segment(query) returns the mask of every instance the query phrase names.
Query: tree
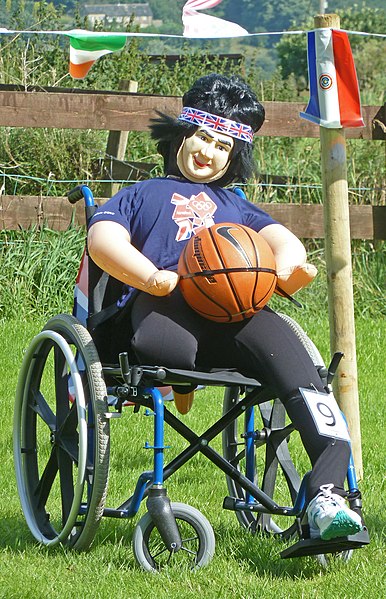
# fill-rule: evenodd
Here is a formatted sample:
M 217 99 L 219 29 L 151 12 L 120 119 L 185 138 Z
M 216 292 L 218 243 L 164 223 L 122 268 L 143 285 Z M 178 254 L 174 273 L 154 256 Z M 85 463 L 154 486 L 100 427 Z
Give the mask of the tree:
M 224 14 L 226 19 L 236 22 L 246 28 L 249 32 L 260 31 L 271 31 L 288 30 L 293 23 L 298 24 L 304 21 L 306 16 L 315 14 L 318 10 L 318 0 L 287 0 L 283 2 L 268 0 L 240 0 L 236 2 L 233 0 L 223 0 Z
M 169 22 L 171 23 L 175 23 L 178 21 L 182 28 L 182 21 L 181 17 L 182 13 L 182 8 L 186 0 L 147 0 L 151 8 L 153 13 L 154 19 L 162 20 L 164 24 Z

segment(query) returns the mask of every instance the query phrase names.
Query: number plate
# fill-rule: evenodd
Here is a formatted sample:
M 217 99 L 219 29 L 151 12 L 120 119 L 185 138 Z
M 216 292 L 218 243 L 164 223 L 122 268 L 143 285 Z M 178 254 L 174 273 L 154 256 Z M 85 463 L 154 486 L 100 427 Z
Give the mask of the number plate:
M 333 394 L 322 393 L 303 388 L 299 388 L 300 391 L 311 414 L 320 435 L 332 437 L 346 441 L 350 441 L 347 425 L 339 407 Z

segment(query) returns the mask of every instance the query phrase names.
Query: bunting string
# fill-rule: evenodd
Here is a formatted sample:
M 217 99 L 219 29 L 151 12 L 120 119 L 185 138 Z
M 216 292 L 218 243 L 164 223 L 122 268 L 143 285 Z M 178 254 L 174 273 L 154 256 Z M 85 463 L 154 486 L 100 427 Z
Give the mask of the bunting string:
M 58 35 L 71 37 L 71 36 L 83 34 L 92 37 L 111 37 L 120 36 L 118 37 L 168 38 L 187 39 L 186 35 L 137 32 L 98 32 L 80 29 L 62 30 L 17 30 L 4 28 L 0 28 L 0 34 L 17 35 L 26 34 L 43 35 Z M 193 39 L 227 39 L 233 37 L 275 36 L 307 34 L 309 30 L 284 30 L 282 31 L 246 33 L 238 36 L 225 34 L 221 36 L 207 34 Z M 386 33 L 381 33 L 365 32 L 341 29 L 339 30 L 351 35 L 355 35 L 386 38 Z

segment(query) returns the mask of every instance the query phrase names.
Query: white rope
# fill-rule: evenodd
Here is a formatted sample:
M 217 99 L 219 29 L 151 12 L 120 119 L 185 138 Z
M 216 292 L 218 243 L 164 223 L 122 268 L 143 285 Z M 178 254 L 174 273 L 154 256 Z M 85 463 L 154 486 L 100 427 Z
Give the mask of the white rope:
M 144 38 L 149 37 L 163 38 L 194 39 L 224 39 L 234 37 L 278 36 L 283 35 L 293 35 L 306 34 L 307 30 L 288 30 L 269 32 L 259 32 L 240 35 L 230 35 L 221 37 L 217 36 L 206 36 L 190 38 L 182 35 L 172 34 L 150 33 L 126 32 L 99 32 L 76 29 L 66 31 L 56 30 L 16 30 L 4 28 L 0 28 L 0 34 L 7 34 L 18 35 L 22 34 L 47 35 L 60 35 L 69 36 L 83 34 L 92 37 L 113 37 L 117 36 L 122 37 L 140 37 Z M 356 35 L 386 38 L 386 33 L 361 32 L 341 29 L 349 35 Z

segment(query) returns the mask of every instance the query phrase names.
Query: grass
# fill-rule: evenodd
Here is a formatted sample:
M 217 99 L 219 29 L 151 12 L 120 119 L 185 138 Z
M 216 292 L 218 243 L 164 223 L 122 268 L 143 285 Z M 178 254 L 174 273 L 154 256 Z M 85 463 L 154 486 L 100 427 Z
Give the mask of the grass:
M 74 283 L 85 241 L 85 231 L 78 228 L 71 228 L 64 232 L 55 231 L 45 228 L 41 230 L 37 229 L 17 231 L 0 230 L 0 262 L 1 266 L 0 279 L 0 317 L 6 318 L 41 313 L 50 314 L 69 310 L 72 303 Z
M 38 599 L 49 596 L 56 597 L 88 596 L 96 599 L 109 597 L 130 599 L 175 598 L 183 599 L 198 596 L 208 599 L 305 598 L 326 599 L 336 595 L 341 599 L 367 598 L 382 599 L 385 589 L 384 568 L 385 538 L 383 457 L 385 453 L 384 416 L 383 342 L 386 332 L 385 319 L 357 318 L 357 341 L 364 466 L 365 474 L 360 487 L 364 495 L 365 514 L 372 540 L 369 546 L 355 552 L 351 561 L 345 564 L 335 561 L 325 570 L 312 558 L 281 560 L 279 554 L 282 547 L 275 539 L 254 537 L 240 528 L 233 513 L 221 509 L 223 497 L 227 494 L 224 475 L 201 456 L 194 458 L 167 482 L 170 499 L 194 505 L 205 514 L 214 528 L 216 539 L 216 551 L 213 561 L 204 569 L 194 572 L 173 568 L 159 575 L 143 573 L 135 563 L 130 544 L 133 528 L 144 511 L 144 505 L 133 520 L 103 520 L 91 551 L 81 554 L 62 548 L 48 550 L 35 543 L 24 521 L 16 491 L 12 455 L 12 409 L 18 370 L 24 349 L 33 335 L 39 331 L 46 319 L 37 317 L 23 322 L 17 319 L 0 321 L 1 344 L 0 375 L 1 402 L 0 406 L 0 445 L 3 457 L 0 473 L 1 518 L 0 523 L 0 598 Z M 151 457 L 142 447 L 145 440 L 151 438 L 150 420 L 127 409 L 122 419 L 112 422 L 112 460 L 108 504 L 112 507 L 128 497 L 139 474 L 150 466 Z M 197 393 L 193 410 L 183 419 L 195 430 L 203 430 L 221 411 L 221 401 L 216 400 L 206 391 Z M 317 344 L 326 360 L 328 355 L 327 319 L 305 311 L 300 313 L 300 322 Z M 167 430 L 166 442 L 174 447 L 181 442 Z
M 28 318 L 33 314 L 52 314 L 70 311 L 73 299 L 73 288 L 85 240 L 85 231 L 79 228 L 71 228 L 66 231 L 53 231 L 43 227 L 42 231 L 38 229 L 15 231 L 0 230 L 0 319 L 19 318 Z M 384 285 L 386 270 L 386 245 L 376 242 L 352 240 L 354 295 L 356 314 L 376 317 L 381 314 L 386 315 L 386 307 L 384 299 Z M 313 283 L 299 294 L 300 301 L 304 304 L 304 312 L 317 318 L 321 306 L 326 307 L 326 271 L 323 244 L 322 240 L 306 240 L 308 261 L 317 266 L 319 274 Z M 279 309 L 292 310 L 287 301 L 275 299 L 274 307 Z M 293 312 L 295 319 L 300 315 L 296 308 Z

